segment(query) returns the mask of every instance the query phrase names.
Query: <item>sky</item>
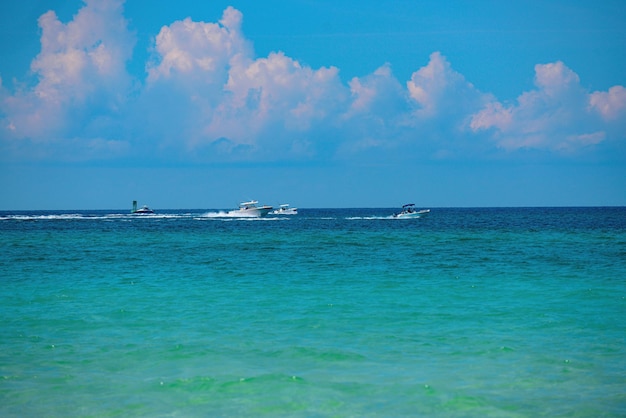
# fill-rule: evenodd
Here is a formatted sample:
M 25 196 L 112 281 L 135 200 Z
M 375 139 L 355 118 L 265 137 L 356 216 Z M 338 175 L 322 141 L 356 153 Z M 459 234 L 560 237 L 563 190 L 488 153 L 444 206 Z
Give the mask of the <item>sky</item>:
M 626 7 L 622 0 L 473 1 L 405 0 L 292 0 L 288 1 L 154 0 L 32 0 L 23 2 L 0 2 L 0 210 L 50 210 L 129 209 L 133 199 L 156 209 L 227 209 L 251 198 L 272 206 L 284 203 L 303 208 L 366 207 L 397 207 L 410 202 L 422 207 L 585 206 L 626 206 Z

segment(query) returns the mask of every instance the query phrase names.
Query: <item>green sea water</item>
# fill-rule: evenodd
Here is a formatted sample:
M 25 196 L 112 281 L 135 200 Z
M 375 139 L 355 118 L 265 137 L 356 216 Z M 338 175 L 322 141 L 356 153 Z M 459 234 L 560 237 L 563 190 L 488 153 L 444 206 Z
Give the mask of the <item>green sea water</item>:
M 394 219 L 392 209 L 302 209 L 298 215 L 248 219 L 229 218 L 219 211 L 158 211 L 154 216 L 127 215 L 126 211 L 0 212 L 0 416 L 7 417 L 206 417 L 288 416 L 303 417 L 621 417 L 626 416 L 626 208 L 547 208 L 439 209 L 420 219 Z

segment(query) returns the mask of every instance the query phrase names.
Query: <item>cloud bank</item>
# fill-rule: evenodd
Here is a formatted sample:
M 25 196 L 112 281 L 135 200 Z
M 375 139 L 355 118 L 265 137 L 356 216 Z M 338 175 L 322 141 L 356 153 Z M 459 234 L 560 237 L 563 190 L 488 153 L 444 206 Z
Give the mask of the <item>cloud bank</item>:
M 41 50 L 30 65 L 36 81 L 30 85 L 18 82 L 10 89 L 0 78 L 0 147 L 4 160 L 85 161 L 115 159 L 138 159 L 181 162 L 294 161 L 319 161 L 331 159 L 380 158 L 458 159 L 509 158 L 529 150 L 560 158 L 575 158 L 601 148 L 618 150 L 623 160 L 626 137 L 626 88 L 616 85 L 605 91 L 588 91 L 575 72 L 562 62 L 536 64 L 533 90 L 520 93 L 514 103 L 501 102 L 490 93 L 481 91 L 455 69 L 442 52 L 435 52 L 404 82 L 394 77 L 391 63 L 383 63 L 374 73 L 342 81 L 339 67 L 311 68 L 277 50 L 264 57 L 256 57 L 252 44 L 243 33 L 243 13 L 229 6 L 217 23 L 196 22 L 189 18 L 171 23 L 155 34 L 151 60 L 145 64 L 146 76 L 135 80 L 127 70 L 137 40 L 124 16 L 123 1 L 87 0 L 71 21 L 64 25 L 52 11 L 40 16 Z

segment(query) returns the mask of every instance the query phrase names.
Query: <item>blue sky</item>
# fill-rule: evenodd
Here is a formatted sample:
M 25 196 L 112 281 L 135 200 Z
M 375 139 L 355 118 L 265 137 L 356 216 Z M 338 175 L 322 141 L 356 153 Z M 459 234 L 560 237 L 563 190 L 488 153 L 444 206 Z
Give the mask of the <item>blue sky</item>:
M 626 205 L 626 8 L 621 1 L 309 1 L 175 1 L 36 0 L 0 3 L 0 210 L 37 209 L 126 209 L 134 199 L 155 208 L 229 208 L 251 198 L 269 204 L 289 203 L 301 207 L 394 207 L 410 201 L 425 207 L 466 206 L 531 206 Z

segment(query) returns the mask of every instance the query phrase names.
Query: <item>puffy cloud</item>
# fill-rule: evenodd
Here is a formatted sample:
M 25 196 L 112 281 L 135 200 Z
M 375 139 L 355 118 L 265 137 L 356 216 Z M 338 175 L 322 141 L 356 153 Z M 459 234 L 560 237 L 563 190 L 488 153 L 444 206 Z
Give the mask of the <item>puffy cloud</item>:
M 371 74 L 363 77 L 354 77 L 349 83 L 350 96 L 342 113 L 339 124 L 342 128 L 342 136 L 345 142 L 340 148 L 342 153 L 349 157 L 352 153 L 374 148 L 386 148 L 393 147 L 400 139 L 398 126 L 405 126 L 409 115 L 410 107 L 408 103 L 408 95 L 398 80 L 393 76 L 390 64 L 386 63 Z
M 59 21 L 55 13 L 51 10 L 39 18 L 39 25 L 42 30 L 41 44 L 42 50 L 31 66 L 33 71 L 38 74 L 40 81 L 36 89 L 39 97 L 62 101 L 68 96 L 81 99 L 100 84 L 105 83 L 112 85 L 125 75 L 125 62 L 130 59 L 134 42 L 126 29 L 127 22 L 122 15 L 122 1 L 88 0 L 72 21 L 65 25 Z
M 391 119 L 400 112 L 405 111 L 406 108 L 407 96 L 401 85 L 393 75 L 389 64 L 385 64 L 370 75 L 362 78 L 355 77 L 349 83 L 352 100 L 349 111 L 349 115 L 364 114 L 387 120 Z
M 537 64 L 535 67 L 535 84 L 543 90 L 546 95 L 554 96 L 572 89 L 576 89 L 579 82 L 579 77 L 570 69 L 566 67 L 560 60 L 559 62 L 546 64 Z
M 2 133 L 3 137 L 36 142 L 72 142 L 78 148 L 106 150 L 115 154 L 119 149 L 118 140 L 114 139 L 110 147 L 101 145 L 104 140 L 101 136 L 108 128 L 102 122 L 106 120 L 115 124 L 114 119 L 119 113 L 131 86 L 131 79 L 124 66 L 131 56 L 135 38 L 127 29 L 127 23 L 122 14 L 122 1 L 88 0 L 69 23 L 63 24 L 52 10 L 40 17 L 38 22 L 41 29 L 41 51 L 31 64 L 31 69 L 37 78 L 37 83 L 31 88 L 22 87 L 13 95 L 5 95 L 2 100 L 3 124 L 6 130 Z M 86 141 L 73 141 L 80 136 L 87 136 Z
M 494 127 L 501 131 L 507 130 L 513 121 L 513 109 L 504 107 L 500 102 L 492 102 L 485 105 L 485 107 L 473 116 L 470 123 L 470 127 L 474 130 L 484 129 Z
M 198 145 L 207 143 L 206 124 L 214 119 L 216 110 L 221 106 L 226 98 L 224 86 L 227 82 L 232 64 L 252 61 L 252 48 L 241 32 L 242 14 L 230 6 L 224 12 L 220 21 L 216 23 L 195 22 L 188 18 L 163 27 L 155 38 L 154 55 L 146 67 L 148 75 L 146 86 L 141 92 L 133 109 L 129 112 L 132 124 L 137 132 L 135 139 L 143 149 L 166 153 L 170 159 L 174 150 L 183 158 L 185 153 L 192 157 Z M 220 133 L 211 139 L 219 140 L 221 145 L 215 147 L 221 154 L 230 151 L 228 133 Z
M 252 49 L 241 31 L 241 13 L 230 7 L 225 10 L 219 24 L 194 22 L 187 18 L 162 29 L 156 39 L 155 51 L 159 54 L 149 68 L 149 84 L 144 96 L 152 98 L 144 102 L 151 107 L 150 114 L 162 112 L 163 116 L 154 123 L 178 127 L 175 131 L 183 134 L 168 142 L 171 147 L 182 141 L 187 149 L 193 152 L 203 152 L 205 158 L 223 157 L 234 152 L 254 153 L 258 155 L 290 155 L 310 152 L 308 137 L 320 122 L 334 118 L 347 94 L 347 88 L 342 85 L 335 67 L 314 70 L 279 52 L 272 53 L 263 58 L 254 58 Z M 177 91 L 173 99 L 166 91 Z
M 157 55 L 155 62 L 148 63 L 148 82 L 155 82 L 160 79 L 191 80 L 195 83 L 216 84 L 222 85 L 226 80 L 228 68 L 231 60 L 241 56 L 250 57 L 252 53 L 250 44 L 243 36 L 241 31 L 242 13 L 229 6 L 224 12 L 222 18 L 219 23 L 194 22 L 189 18 L 175 22 L 169 26 L 164 26 L 156 37 L 155 51 Z
M 337 107 L 338 102 L 342 101 L 344 89 L 338 77 L 338 70 L 333 67 L 316 70 L 301 66 L 299 62 L 287 57 L 282 53 L 271 53 L 268 57 L 249 62 L 239 62 L 231 68 L 225 90 L 231 93 L 221 110 L 233 117 L 242 112 L 253 119 L 252 125 L 258 128 L 270 124 L 279 123 L 287 129 L 302 131 L 308 129 L 315 120 L 325 120 Z
M 619 118 L 626 119 L 626 89 L 622 86 L 613 86 L 606 92 L 596 92 L 592 93 L 589 99 L 589 103 L 590 107 L 600 113 L 602 117 L 605 121 L 613 121 Z
M 389 64 L 385 64 L 369 75 L 353 78 L 346 87 L 339 78 L 339 70 L 334 67 L 310 68 L 280 52 L 271 53 L 266 57 L 255 58 L 240 29 L 241 15 L 229 7 L 218 24 L 196 23 L 188 19 L 163 28 L 156 40 L 156 51 L 160 54 L 149 69 L 149 85 L 145 95 L 151 108 L 141 113 L 154 117 L 148 125 L 160 133 L 168 132 L 168 147 L 184 146 L 188 150 L 205 158 L 274 158 L 327 157 L 339 152 L 344 155 L 375 148 L 392 149 L 421 141 L 423 137 L 449 138 L 446 147 L 451 147 L 451 131 L 458 137 L 468 116 L 490 100 L 492 96 L 480 92 L 460 74 L 455 71 L 440 53 L 431 54 L 429 64 L 417 71 L 407 84 L 408 92 L 393 75 Z M 432 130 L 443 126 L 447 132 L 433 135 Z M 164 94 L 172 88 L 177 94 Z
M 407 86 L 410 96 L 418 105 L 418 109 L 415 113 L 421 119 L 461 116 L 466 115 L 490 100 L 491 96 L 480 92 L 459 73 L 453 70 L 447 59 L 438 52 L 431 54 L 428 65 L 414 72 Z
M 135 38 L 127 30 L 127 23 L 122 14 L 122 1 L 88 0 L 86 4 L 68 24 L 61 23 L 54 12 L 50 11 L 40 17 L 39 24 L 42 30 L 41 43 L 41 51 L 30 66 L 40 81 L 34 90 L 35 95 L 44 102 L 50 102 L 58 104 L 67 104 L 73 102 L 82 102 L 99 93 L 108 96 L 110 106 L 114 106 L 121 95 L 126 94 L 130 81 L 124 66 L 131 56 Z
M 254 60 L 237 59 L 230 68 L 221 103 L 210 111 L 211 115 L 203 129 L 203 137 L 199 140 L 199 144 L 210 144 L 217 140 L 222 143 L 225 138 L 234 146 L 244 144 L 249 146 L 258 154 L 272 157 L 308 155 L 312 152 L 309 139 L 322 123 L 327 123 L 335 118 L 345 99 L 345 88 L 339 81 L 337 68 L 322 68 L 315 70 L 300 64 L 282 53 L 271 53 L 268 57 Z
M 541 149 L 570 152 L 603 142 L 611 135 L 619 140 L 624 138 L 625 131 L 616 124 L 607 124 L 597 117 L 598 112 L 607 121 L 615 119 L 619 113 L 624 114 L 624 106 L 626 99 L 623 87 L 617 86 L 610 89 L 608 93 L 598 92 L 590 94 L 581 86 L 579 76 L 561 62 L 535 65 L 535 81 L 536 89 L 519 95 L 516 105 L 505 105 L 496 101 L 490 102 L 471 117 L 470 128 L 475 132 L 486 130 L 493 132 L 493 139 L 498 146 L 509 151 L 520 149 Z
M 393 75 L 390 64 L 384 64 L 372 73 L 342 83 L 339 69 L 331 66 L 314 69 L 279 51 L 258 58 L 242 30 L 243 15 L 229 6 L 217 23 L 196 22 L 189 18 L 163 26 L 154 39 L 153 55 L 146 65 L 147 77 L 143 85 L 134 84 L 126 69 L 136 39 L 127 27 L 121 0 L 88 0 L 68 24 L 61 23 L 53 11 L 45 14 L 38 20 L 42 31 L 40 52 L 30 66 L 38 81 L 32 86 L 19 85 L 13 94 L 0 82 L 0 147 L 24 154 L 36 149 L 41 158 L 58 158 L 58 154 L 74 153 L 85 158 L 140 152 L 148 157 L 202 161 L 324 159 L 370 155 L 376 159 L 393 154 L 399 158 L 426 157 L 479 158 L 486 153 L 507 151 L 509 155 L 523 147 L 562 153 L 625 138 L 626 90 L 622 86 L 591 93 L 582 88 L 578 75 L 561 62 L 535 66 L 535 89 L 521 94 L 514 104 L 502 103 L 488 93 L 481 92 L 437 52 L 403 84 Z

